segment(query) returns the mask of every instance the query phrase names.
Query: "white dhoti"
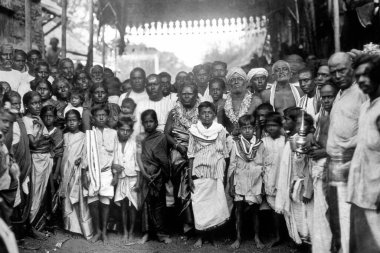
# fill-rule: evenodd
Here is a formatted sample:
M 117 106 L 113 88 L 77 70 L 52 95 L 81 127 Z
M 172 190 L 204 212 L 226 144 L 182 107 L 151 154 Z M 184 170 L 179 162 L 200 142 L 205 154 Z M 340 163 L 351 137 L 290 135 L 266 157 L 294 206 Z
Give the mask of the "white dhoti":
M 121 201 L 127 198 L 136 209 L 138 208 L 137 201 L 137 192 L 133 190 L 133 187 L 135 187 L 137 183 L 137 176 L 129 177 L 131 176 L 127 176 L 123 178 L 119 178 L 118 183 L 116 188 L 114 201 L 119 205 Z
M 194 216 L 195 228 L 198 230 L 207 230 L 217 226 L 221 225 L 226 222 L 229 218 L 230 214 L 228 208 L 226 198 L 222 181 L 220 180 L 209 178 L 202 178 L 194 180 L 194 185 L 195 187 L 194 192 L 191 196 Z

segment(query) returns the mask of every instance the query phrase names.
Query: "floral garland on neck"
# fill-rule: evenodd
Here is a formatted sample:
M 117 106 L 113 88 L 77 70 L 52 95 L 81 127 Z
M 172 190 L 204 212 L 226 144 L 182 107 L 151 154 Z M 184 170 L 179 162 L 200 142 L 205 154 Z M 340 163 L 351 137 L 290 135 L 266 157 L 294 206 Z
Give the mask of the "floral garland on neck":
M 252 93 L 249 91 L 247 91 L 241 104 L 238 114 L 237 115 L 233 109 L 231 94 L 228 94 L 226 100 L 224 108 L 225 112 L 226 115 L 233 124 L 238 124 L 238 119 L 242 116 L 248 113 L 248 111 L 251 105 L 252 97 Z
M 173 109 L 174 115 L 175 120 L 176 120 L 183 126 L 187 129 L 193 124 L 196 124 L 198 120 L 198 110 L 199 100 L 197 100 L 195 105 L 194 106 L 194 107 L 187 111 L 180 101 L 177 101 Z

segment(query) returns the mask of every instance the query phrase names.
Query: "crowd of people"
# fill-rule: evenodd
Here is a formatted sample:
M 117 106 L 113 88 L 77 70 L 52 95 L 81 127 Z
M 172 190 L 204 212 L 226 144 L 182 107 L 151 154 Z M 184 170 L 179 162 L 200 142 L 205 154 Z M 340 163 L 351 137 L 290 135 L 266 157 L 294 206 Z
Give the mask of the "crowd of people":
M 201 247 L 204 241 L 214 242 L 215 230 L 224 226 L 235 232 L 231 248 L 238 249 L 247 230 L 245 226 L 252 228 L 257 248 L 277 246 L 285 239 L 280 230 L 283 219 L 291 239 L 298 245 L 308 245 L 313 252 L 380 252 L 380 55 L 364 53 L 356 50 L 356 54 L 340 52 L 295 71 L 286 60 L 278 60 L 271 66 L 251 68 L 228 67 L 226 63 L 218 61 L 196 65 L 191 72 L 178 72 L 172 85 L 171 75 L 165 72 L 146 75 L 144 69 L 137 67 L 130 72 L 130 79 L 121 82 L 110 69 L 97 65 L 87 69 L 75 69 L 71 59 L 50 59 L 53 65 L 46 62 L 39 51 L 33 50 L 27 53 L 6 43 L 0 46 L 0 134 L 0 227 L 10 227 L 18 239 L 28 235 L 41 240 L 47 231 L 59 226 L 69 233 L 80 234 L 87 240 L 108 242 L 107 234 L 115 210 L 122 217 L 118 222 L 126 242 L 137 241 L 142 244 L 153 238 L 168 244 L 173 231 L 168 229 L 167 210 L 171 207 L 175 212 L 175 222 L 184 237 L 196 238 L 195 247 Z M 264 243 L 261 236 L 262 220 L 259 215 L 262 210 L 271 210 L 271 238 Z M 6 246 L 10 241 L 3 237 L 2 244 Z M 247 217 L 251 222 L 243 222 Z

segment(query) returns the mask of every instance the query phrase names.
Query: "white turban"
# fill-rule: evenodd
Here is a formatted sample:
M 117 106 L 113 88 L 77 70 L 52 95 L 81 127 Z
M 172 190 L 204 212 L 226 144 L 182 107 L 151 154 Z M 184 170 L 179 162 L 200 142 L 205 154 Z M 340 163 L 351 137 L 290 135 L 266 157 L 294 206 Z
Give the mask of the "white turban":
M 258 75 L 263 75 L 267 77 L 268 77 L 268 71 L 266 69 L 262 68 L 254 68 L 250 70 L 247 75 L 248 81 L 251 81 L 252 78 Z
M 233 68 L 229 70 L 226 76 L 227 83 L 228 82 L 229 82 L 233 75 L 236 74 L 241 77 L 246 81 L 247 79 L 247 75 L 243 69 L 239 67 L 233 67 Z

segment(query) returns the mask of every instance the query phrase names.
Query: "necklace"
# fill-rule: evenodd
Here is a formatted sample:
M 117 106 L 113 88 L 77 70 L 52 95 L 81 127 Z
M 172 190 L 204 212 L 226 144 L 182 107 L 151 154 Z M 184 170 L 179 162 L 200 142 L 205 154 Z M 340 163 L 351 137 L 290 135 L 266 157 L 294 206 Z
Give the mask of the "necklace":
M 226 115 L 233 124 L 238 124 L 238 120 L 241 116 L 246 115 L 251 104 L 252 96 L 251 92 L 250 91 L 246 91 L 248 92 L 246 93 L 239 109 L 238 113 L 236 114 L 234 110 L 233 111 L 232 99 L 230 94 L 228 94 L 226 100 L 224 108 L 225 112 Z
M 181 125 L 187 129 L 193 124 L 196 124 L 198 120 L 198 108 L 199 102 L 197 99 L 196 105 L 195 103 L 194 107 L 189 110 L 186 110 L 186 109 L 182 104 L 180 101 L 177 101 L 175 106 L 174 107 L 174 117 Z

